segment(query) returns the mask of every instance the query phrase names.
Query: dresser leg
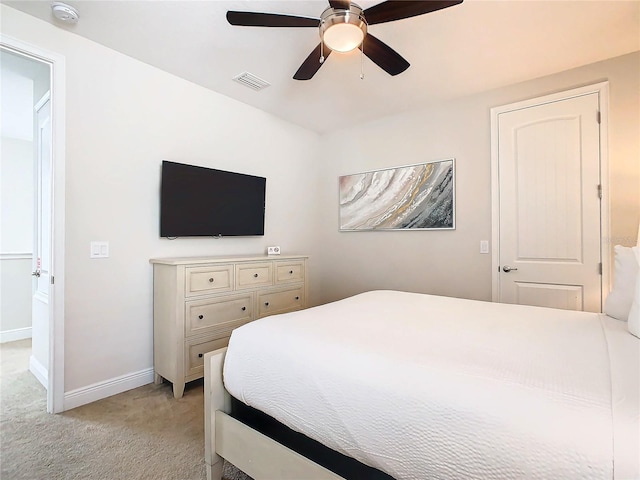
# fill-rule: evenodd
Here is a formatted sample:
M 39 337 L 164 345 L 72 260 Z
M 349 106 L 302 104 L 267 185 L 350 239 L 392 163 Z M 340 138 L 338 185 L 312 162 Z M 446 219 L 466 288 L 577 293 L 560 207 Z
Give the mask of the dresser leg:
M 174 382 L 173 385 L 173 390 L 174 396 L 177 400 L 178 399 L 182 397 L 184 392 L 185 384 L 184 382 L 178 383 L 180 382 Z
M 154 372 L 154 383 L 155 385 L 159 385 L 163 383 L 163 377 L 158 374 L 159 373 Z
M 222 480 L 223 465 L 223 461 L 220 457 L 218 461 L 215 465 L 206 464 L 206 468 L 207 480 Z

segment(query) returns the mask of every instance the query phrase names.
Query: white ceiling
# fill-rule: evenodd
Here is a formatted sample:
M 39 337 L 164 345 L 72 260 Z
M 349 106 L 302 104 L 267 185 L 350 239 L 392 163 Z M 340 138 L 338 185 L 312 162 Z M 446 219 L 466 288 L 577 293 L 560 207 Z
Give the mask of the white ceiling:
M 360 79 L 361 58 L 358 51 L 342 55 L 334 53 L 310 81 L 296 81 L 291 78 L 299 66 L 320 41 L 316 28 L 266 28 L 230 26 L 225 19 L 226 10 L 255 11 L 319 17 L 328 2 L 319 0 L 289 1 L 244 0 L 178 1 L 128 1 L 70 0 L 66 2 L 80 10 L 80 22 L 74 26 L 63 25 L 52 17 L 49 1 L 28 1 L 0 0 L 6 4 L 183 78 L 312 130 L 322 133 L 458 97 L 507 85 L 640 50 L 640 1 L 491 0 L 466 0 L 460 5 L 417 17 L 371 26 L 369 31 L 408 60 L 412 66 L 399 76 L 391 77 L 366 58 L 364 64 L 365 80 Z M 266 80 L 272 85 L 258 93 L 231 80 L 245 70 Z M 381 1 L 361 0 L 357 3 L 365 9 Z

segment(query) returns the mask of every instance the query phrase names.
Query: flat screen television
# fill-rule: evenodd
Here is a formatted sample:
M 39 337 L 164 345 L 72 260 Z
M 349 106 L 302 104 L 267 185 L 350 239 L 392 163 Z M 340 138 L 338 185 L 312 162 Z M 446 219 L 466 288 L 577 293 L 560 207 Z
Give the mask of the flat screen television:
M 266 178 L 167 161 L 163 161 L 161 176 L 160 211 L 160 237 L 231 236 L 264 236 Z

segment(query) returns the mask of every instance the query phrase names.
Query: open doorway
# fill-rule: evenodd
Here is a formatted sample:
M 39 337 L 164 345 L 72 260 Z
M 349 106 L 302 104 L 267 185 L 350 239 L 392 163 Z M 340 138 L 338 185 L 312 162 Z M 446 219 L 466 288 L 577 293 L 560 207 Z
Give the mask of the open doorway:
M 63 58 L 40 51 L 36 48 L 2 35 L 0 46 L 0 70 L 2 77 L 2 119 L 0 209 L 0 341 L 4 344 L 10 342 L 21 342 L 21 346 L 30 349 L 28 369 L 46 389 L 47 412 L 56 413 L 64 410 L 63 342 L 64 216 L 54 214 L 64 209 L 64 96 L 52 87 L 63 85 Z M 53 273 L 57 270 L 63 274 L 58 277 Z
M 0 168 L 1 174 L 1 203 L 0 256 L 2 280 L 0 284 L 0 332 L 2 343 L 18 341 L 24 351 L 30 350 L 28 368 L 46 389 L 48 385 L 48 359 L 49 343 L 47 309 L 41 307 L 47 303 L 48 290 L 39 277 L 40 273 L 35 267 L 44 260 L 49 263 L 50 242 L 47 235 L 42 235 L 43 230 L 49 230 L 51 205 L 50 197 L 51 145 L 51 129 L 50 114 L 45 104 L 50 96 L 50 65 L 2 48 L 0 57 L 2 115 Z M 39 123 L 38 115 L 43 117 Z

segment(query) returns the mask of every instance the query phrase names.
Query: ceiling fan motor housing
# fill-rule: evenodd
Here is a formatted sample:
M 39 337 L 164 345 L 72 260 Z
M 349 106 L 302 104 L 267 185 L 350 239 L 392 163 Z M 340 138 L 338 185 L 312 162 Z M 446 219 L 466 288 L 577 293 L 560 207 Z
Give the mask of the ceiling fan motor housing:
M 351 3 L 348 9 L 336 9 L 329 7 L 322 13 L 319 27 L 321 40 L 331 49 L 338 52 L 347 52 L 356 48 L 360 45 L 367 34 L 367 23 L 365 19 L 363 10 L 358 5 Z

